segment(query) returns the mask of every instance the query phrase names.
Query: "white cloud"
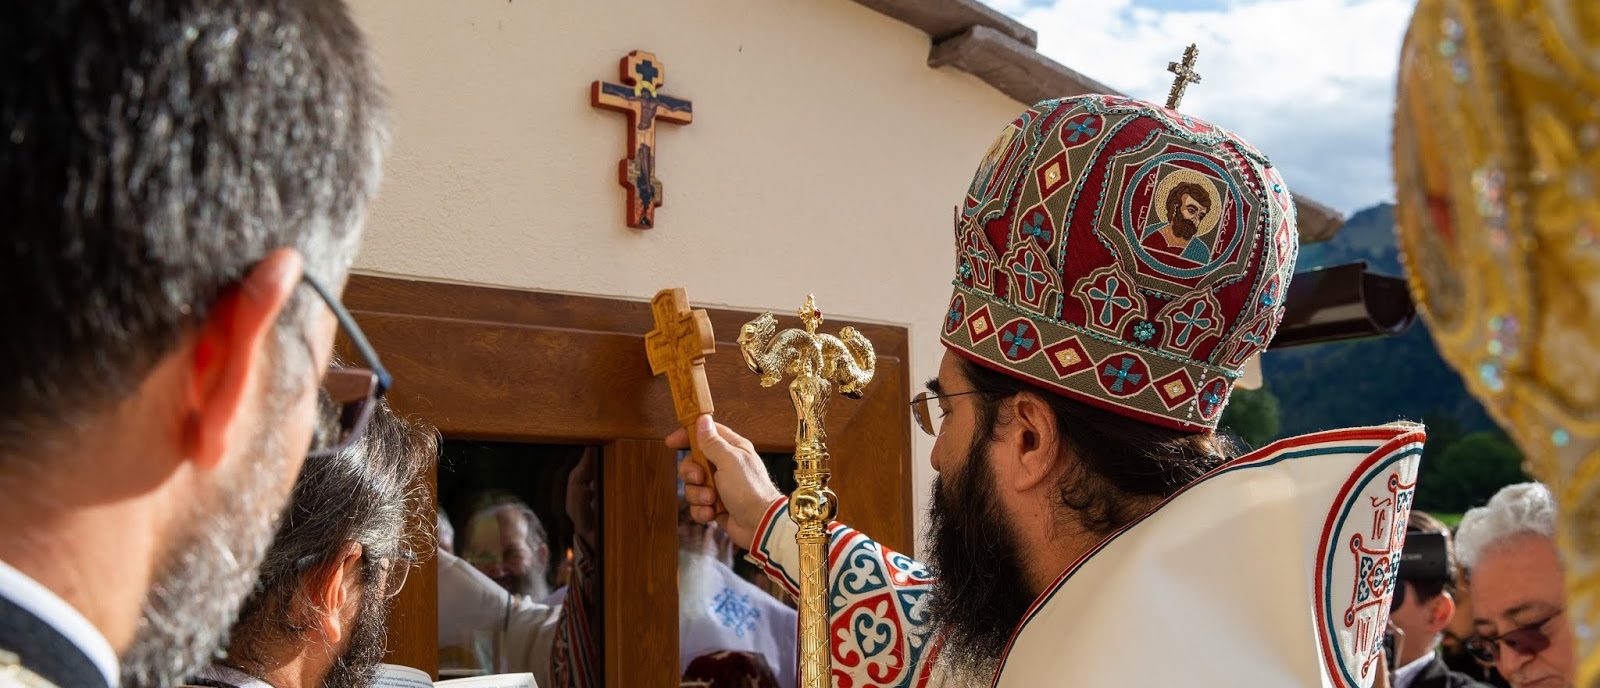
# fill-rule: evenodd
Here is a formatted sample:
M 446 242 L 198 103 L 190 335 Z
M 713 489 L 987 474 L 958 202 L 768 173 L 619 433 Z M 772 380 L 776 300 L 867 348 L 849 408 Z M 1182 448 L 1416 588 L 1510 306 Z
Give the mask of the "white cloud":
M 1147 100 L 1164 101 L 1172 76 L 1165 68 L 1191 42 L 1199 44 L 1202 83 L 1190 86 L 1181 109 L 1235 131 L 1272 157 L 1292 187 L 1347 212 L 1393 197 L 1389 143 L 1399 49 L 1414 0 L 1232 0 L 1219 9 L 1156 9 L 1157 0 L 1000 0 L 993 4 L 1038 31 L 1040 52 L 1118 90 Z

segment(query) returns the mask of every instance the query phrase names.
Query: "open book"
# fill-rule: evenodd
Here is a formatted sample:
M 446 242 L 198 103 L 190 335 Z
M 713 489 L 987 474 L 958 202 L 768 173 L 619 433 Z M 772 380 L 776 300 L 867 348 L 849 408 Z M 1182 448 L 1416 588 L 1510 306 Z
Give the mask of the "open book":
M 390 664 L 379 664 L 376 679 L 372 685 L 377 688 L 537 688 L 533 675 L 529 673 L 515 673 L 486 675 L 433 682 L 429 674 L 410 667 Z

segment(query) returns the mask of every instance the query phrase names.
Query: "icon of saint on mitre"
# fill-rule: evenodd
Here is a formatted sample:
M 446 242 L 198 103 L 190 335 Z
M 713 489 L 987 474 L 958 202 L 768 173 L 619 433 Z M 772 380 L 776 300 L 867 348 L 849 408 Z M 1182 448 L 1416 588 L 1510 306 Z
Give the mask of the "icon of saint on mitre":
M 1150 200 L 1155 218 L 1140 234 L 1140 243 L 1153 258 L 1169 265 L 1195 266 L 1208 264 L 1213 258 L 1213 238 L 1223 212 L 1214 181 L 1194 170 L 1180 168 L 1172 170 L 1160 179 Z

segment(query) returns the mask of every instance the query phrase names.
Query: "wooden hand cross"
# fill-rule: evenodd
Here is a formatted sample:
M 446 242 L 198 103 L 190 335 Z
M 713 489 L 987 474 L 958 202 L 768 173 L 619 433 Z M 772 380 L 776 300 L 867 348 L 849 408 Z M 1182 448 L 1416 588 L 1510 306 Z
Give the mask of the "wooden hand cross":
M 715 341 L 708 315 L 704 310 L 690 310 L 684 288 L 660 290 L 652 301 L 652 312 L 656 328 L 646 335 L 647 356 L 653 375 L 667 375 L 677 419 L 688 432 L 691 449 L 690 458 L 701 467 L 710 483 L 714 468 L 702 452 L 693 426 L 700 416 L 713 413 L 714 409 L 704 366 L 705 356 L 715 352 Z M 717 511 L 723 510 L 719 499 Z

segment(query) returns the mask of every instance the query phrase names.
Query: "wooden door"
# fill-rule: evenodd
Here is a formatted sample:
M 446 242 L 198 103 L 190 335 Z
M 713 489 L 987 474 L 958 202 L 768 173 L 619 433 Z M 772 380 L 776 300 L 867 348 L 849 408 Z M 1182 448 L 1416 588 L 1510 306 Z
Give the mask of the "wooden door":
M 433 424 L 447 438 L 602 446 L 604 550 L 603 570 L 604 675 L 608 686 L 666 687 L 678 685 L 678 641 L 675 471 L 671 453 L 661 440 L 676 424 L 666 382 L 650 375 L 643 338 L 653 325 L 647 302 L 449 284 L 359 275 L 353 276 L 343 298 L 396 380 L 389 397 L 398 413 Z M 877 377 L 862 400 L 834 400 L 827 420 L 841 520 L 907 553 L 913 544 L 907 332 L 903 327 L 830 320 L 825 331 L 852 324 L 874 343 L 878 356 Z M 783 389 L 763 389 L 742 362 L 734 343 L 739 327 L 759 313 L 709 308 L 719 351 L 706 362 L 718 418 L 749 438 L 760 451 L 792 452 L 795 416 Z M 437 673 L 437 570 L 424 561 L 397 599 L 390 626 L 390 661 Z M 779 304 L 774 310 L 786 314 L 791 305 Z

